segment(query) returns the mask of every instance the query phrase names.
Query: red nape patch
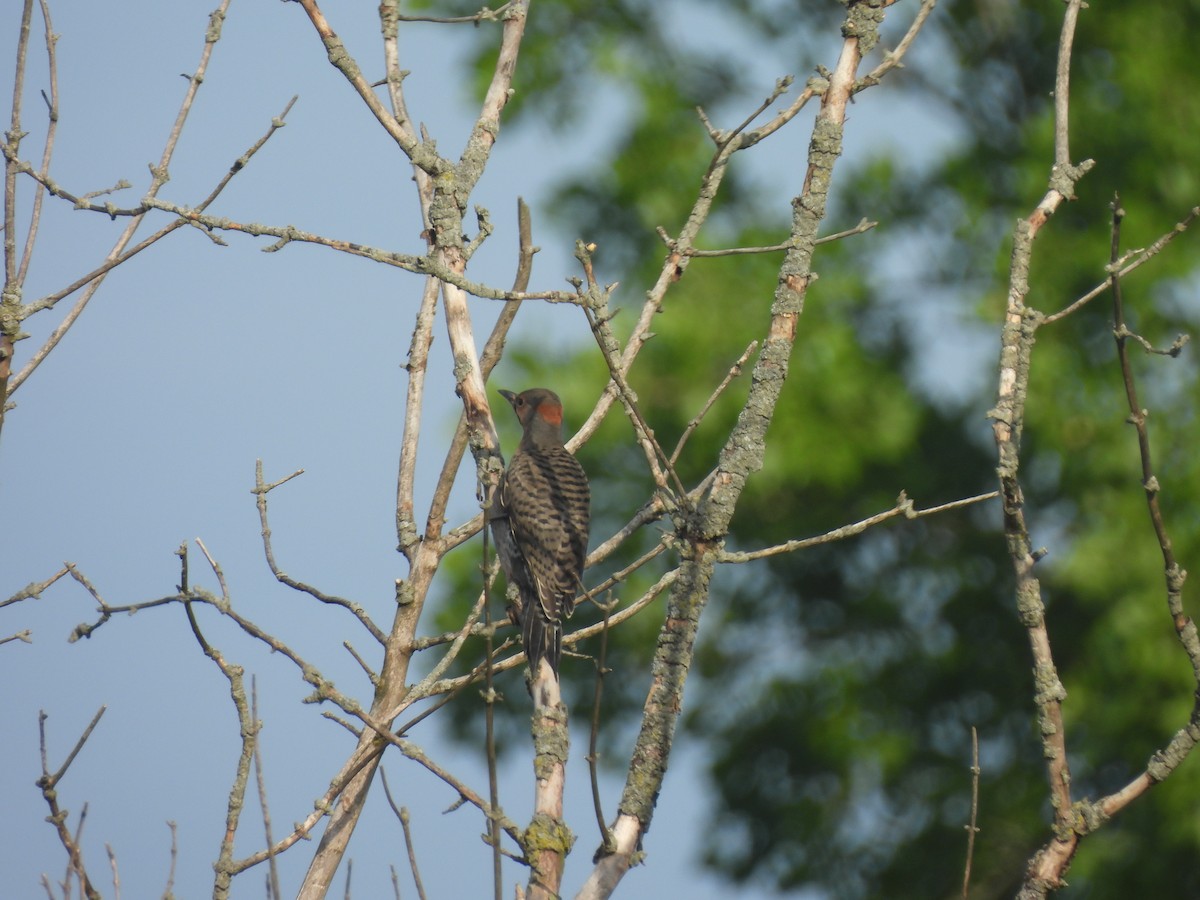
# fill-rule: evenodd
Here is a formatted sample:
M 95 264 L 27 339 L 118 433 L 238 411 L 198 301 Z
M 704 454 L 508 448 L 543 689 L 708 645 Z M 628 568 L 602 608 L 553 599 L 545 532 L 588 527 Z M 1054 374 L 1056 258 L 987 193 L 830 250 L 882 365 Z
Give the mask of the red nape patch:
M 539 416 L 549 423 L 556 425 L 561 425 L 562 421 L 562 405 L 551 402 L 544 402 L 538 406 L 538 412 Z

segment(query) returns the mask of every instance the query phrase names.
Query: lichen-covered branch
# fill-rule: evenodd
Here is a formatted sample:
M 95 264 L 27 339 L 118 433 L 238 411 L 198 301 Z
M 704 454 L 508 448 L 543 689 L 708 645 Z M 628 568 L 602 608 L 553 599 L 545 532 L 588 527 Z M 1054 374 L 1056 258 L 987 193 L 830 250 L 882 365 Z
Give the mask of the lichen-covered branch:
M 1027 631 L 1034 662 L 1034 698 L 1050 785 L 1050 799 L 1054 812 L 1054 839 L 1031 861 L 1020 896 L 1029 900 L 1057 887 L 1079 838 L 1072 828 L 1071 790 L 1062 707 L 1066 695 L 1054 661 L 1039 580 L 1033 570 L 1042 553 L 1033 548 L 1024 514 L 1024 498 L 1020 480 L 1020 448 L 1029 384 L 1032 352 L 1037 331 L 1045 319 L 1042 313 L 1026 305 L 1033 246 L 1039 231 L 1062 203 L 1074 196 L 1074 184 L 1090 167 L 1090 162 L 1077 166 L 1070 164 L 1068 147 L 1069 71 L 1075 24 L 1081 2 L 1070 0 L 1060 36 L 1056 86 L 1055 159 L 1051 168 L 1048 191 L 1029 216 L 1017 223 L 1013 237 L 1006 316 L 1002 331 L 997 404 L 990 413 L 997 450 L 1005 539 L 1016 577 L 1015 593 L 1018 617 Z
M 602 855 L 578 895 L 582 898 L 608 897 L 633 862 L 649 826 L 668 763 L 701 616 L 707 602 L 712 575 L 724 536 L 748 477 L 762 466 L 767 430 L 785 382 L 811 272 L 812 255 L 825 212 L 834 166 L 841 152 L 846 106 L 852 93 L 864 46 L 875 40 L 879 19 L 866 3 L 850 3 L 841 53 L 815 121 L 806 176 L 800 194 L 793 202 L 792 243 L 781 266 L 768 328 L 753 373 L 749 396 L 720 455 L 718 467 L 709 492 L 701 497 L 680 535 L 683 558 L 667 601 L 666 618 L 660 631 L 652 668 L 652 680 L 616 820 L 611 830 L 612 848 L 601 847 Z

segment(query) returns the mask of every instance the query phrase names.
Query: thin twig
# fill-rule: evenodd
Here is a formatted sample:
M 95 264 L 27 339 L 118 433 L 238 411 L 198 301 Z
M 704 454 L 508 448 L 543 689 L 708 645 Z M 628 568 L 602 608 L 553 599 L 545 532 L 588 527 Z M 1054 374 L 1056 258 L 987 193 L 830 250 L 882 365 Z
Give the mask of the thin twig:
M 1200 216 L 1200 205 L 1190 209 L 1187 215 L 1168 231 L 1162 235 L 1146 248 L 1126 254 L 1117 261 L 1121 265 L 1117 271 L 1111 272 L 1113 267 L 1110 263 L 1110 276 L 1061 310 L 1045 317 L 1042 324 L 1049 325 L 1073 313 L 1112 287 L 1112 273 L 1122 278 L 1143 265 L 1159 253 L 1176 237 L 1186 231 Z
M 390 791 L 385 771 L 381 766 L 380 771 L 381 779 L 386 799 L 393 812 L 401 824 L 411 870 L 418 895 L 421 900 L 425 900 L 425 894 L 419 871 L 410 825 L 410 816 L 407 808 L 399 806 L 395 801 Z
M 902 65 L 902 59 L 936 5 L 937 0 L 922 0 L 921 5 L 907 31 L 894 50 L 885 52 L 883 61 L 873 70 L 857 82 L 854 89 L 856 93 L 868 87 L 878 84 L 884 75 L 892 69 Z
M 676 471 L 672 460 L 663 449 L 642 414 L 636 395 L 630 386 L 622 369 L 618 343 L 608 323 L 611 317 L 607 313 L 607 292 L 599 289 L 592 270 L 590 249 L 581 242 L 577 242 L 576 255 L 583 263 L 588 280 L 588 303 L 584 305 L 585 315 L 608 367 L 612 384 L 615 384 L 623 406 L 634 427 L 635 434 L 646 455 L 650 473 L 657 486 L 665 492 L 673 490 L 675 502 L 687 508 L 691 506 L 690 497 Z
M 263 463 L 259 458 L 256 462 L 255 477 L 255 487 L 252 491 L 256 498 L 256 504 L 259 514 L 262 540 L 268 565 L 272 573 L 279 582 L 298 591 L 306 593 L 325 604 L 342 607 L 352 613 L 355 617 L 380 644 L 386 644 L 386 637 L 361 606 L 353 602 L 337 596 L 329 595 L 312 586 L 291 577 L 281 570 L 275 561 L 268 518 L 267 494 L 274 488 L 300 474 L 303 469 L 270 485 L 263 483 Z
M 609 631 L 609 615 L 616 605 L 616 601 L 600 604 L 603 614 L 600 649 L 596 661 L 596 669 L 593 698 L 593 706 L 589 739 L 589 748 L 587 757 L 594 810 L 601 838 L 601 848 L 604 853 L 612 852 L 613 842 L 611 833 L 607 826 L 603 811 L 600 793 L 598 771 L 598 741 L 600 722 L 600 713 L 603 690 L 603 679 L 610 671 L 606 666 L 606 656 Z
M 742 247 L 704 250 L 692 247 L 686 249 L 685 255 L 695 258 L 711 258 L 742 255 L 754 255 L 788 250 L 794 246 L 794 240 L 789 240 L 773 245 L 754 247 Z M 866 232 L 878 226 L 878 222 L 868 220 L 864 217 L 855 227 L 818 238 L 815 243 L 819 245 L 828 243 Z M 656 229 L 661 239 L 669 246 L 673 243 L 663 228 Z
M 454 24 L 476 24 L 500 20 L 511 5 L 511 3 L 505 3 L 494 9 L 484 7 L 478 12 L 470 16 L 442 17 L 411 15 L 397 15 L 399 21 L 415 23 Z
M 719 130 L 713 127 L 702 107 L 697 107 L 696 111 L 714 143 L 719 147 L 729 143 L 751 125 L 755 119 L 765 111 L 781 96 L 790 88 L 794 80 L 793 76 L 789 75 L 778 79 L 772 92 L 765 100 L 738 125 L 730 131 Z
M 446 169 L 446 163 L 436 155 L 435 150 L 418 141 L 408 123 L 401 123 L 383 104 L 375 94 L 373 87 L 363 75 L 356 61 L 326 19 L 315 0 L 297 0 L 309 17 L 326 50 L 330 62 L 340 71 L 384 129 L 411 160 L 431 175 L 436 176 Z
M 962 892 L 962 900 L 967 900 L 968 895 L 976 834 L 980 831 L 977 826 L 980 774 L 978 736 L 976 726 L 971 726 L 972 746 L 972 764 L 970 769 L 972 777 L 972 794 L 969 825 L 965 826 L 968 834 L 968 840 Z
M 88 725 L 59 769 L 51 775 L 49 770 L 45 723 L 48 717 L 44 711 L 39 711 L 39 737 L 42 773 L 37 782 L 50 811 L 47 821 L 53 825 L 68 856 L 68 873 L 73 873 L 80 883 L 81 890 L 89 900 L 100 900 L 100 894 L 93 886 L 86 870 L 77 834 L 73 836 L 66 825 L 68 811 L 59 807 L 57 786 L 88 739 L 106 710 L 106 706 L 101 706 Z M 81 831 L 87 808 L 85 803 L 78 827 Z M 64 885 L 64 895 L 69 896 L 69 892 Z
M 174 885 L 178 853 L 178 833 L 177 822 L 170 820 L 166 823 L 169 829 L 171 837 L 170 848 L 170 860 L 166 886 L 162 896 L 163 900 L 168 900 L 174 896 Z
M 609 626 L 614 627 L 635 616 L 656 599 L 675 582 L 679 570 L 673 569 L 666 573 L 637 600 L 611 616 Z M 468 674 L 440 681 L 432 685 L 429 690 L 430 695 L 459 690 L 467 685 L 478 681 L 483 676 L 483 668 L 481 664 L 477 669 Z M 603 627 L 600 622 L 583 628 L 578 629 L 563 637 L 564 647 L 572 646 L 598 634 Z M 495 664 L 495 671 L 500 672 L 522 665 L 526 659 L 522 651 Z
M 69 566 L 64 566 L 58 572 L 41 582 L 33 582 L 15 593 L 7 599 L 0 602 L 0 608 L 31 598 L 38 599 L 43 592 L 69 572 Z
M 485 755 L 488 772 L 489 800 L 492 809 L 499 809 L 498 768 L 495 735 L 495 707 L 498 696 L 494 686 L 493 651 L 493 639 L 490 594 L 492 580 L 489 576 L 489 530 L 485 527 L 483 534 L 480 571 L 483 582 L 485 635 L 483 700 L 485 705 Z M 492 817 L 489 821 L 489 836 L 492 847 L 494 900 L 503 900 L 502 861 L 498 820 Z
M 720 396 L 728 387 L 736 377 L 740 376 L 747 361 L 757 348 L 760 343 L 756 340 L 752 340 L 743 353 L 731 367 L 722 381 L 712 393 L 701 409 L 685 428 L 670 458 L 671 465 L 675 465 L 687 441 L 700 425 L 704 418 Z
M 50 91 L 48 96 L 42 91 L 47 107 L 47 128 L 40 171 L 44 174 L 48 173 L 55 142 L 59 117 L 58 102 L 58 80 L 56 46 L 58 36 L 54 35 L 48 0 L 40 0 L 44 30 Z M 45 195 L 44 186 L 38 185 L 35 191 L 25 245 L 16 279 L 18 286 L 25 283 L 40 226 L 42 208 Z
M 414 563 L 420 540 L 414 516 L 414 492 L 417 464 L 417 452 L 421 428 L 427 369 L 441 284 L 434 278 L 428 277 L 425 282 L 412 336 L 405 368 L 408 377 L 397 481 L 396 508 L 396 524 L 398 547 L 408 560 L 411 567 Z
M 892 508 L 817 536 L 789 541 L 783 544 L 752 551 L 723 551 L 716 557 L 719 563 L 742 563 L 787 553 L 817 545 L 835 542 L 861 533 L 874 526 L 899 516 L 911 519 L 921 518 L 995 499 L 1000 495 L 996 490 L 921 510 L 915 508 L 912 501 L 902 491 Z
M 398 703 L 384 718 L 389 722 L 414 703 L 433 694 L 432 688 L 457 657 L 476 622 L 480 619 L 486 604 L 486 593 L 481 592 L 480 597 L 467 617 L 462 627 L 443 655 L 423 679 L 408 689 Z
M 1111 276 L 1113 305 L 1113 331 L 1129 414 L 1127 421 L 1134 426 L 1137 433 L 1143 487 L 1152 526 L 1163 558 L 1167 605 L 1177 636 L 1189 658 L 1196 683 L 1200 688 L 1200 642 L 1194 626 L 1183 609 L 1182 590 L 1187 574 L 1176 559 L 1159 500 L 1164 485 L 1154 470 L 1147 421 L 1150 412 L 1140 405 L 1135 376 L 1127 345 L 1130 335 L 1126 323 L 1120 277 L 1115 268 Z M 1112 225 L 1111 258 L 1116 261 L 1120 252 L 1120 230 L 1124 212 L 1117 196 L 1112 203 Z
M 409 814 L 407 808 L 402 808 L 400 818 L 410 865 L 419 900 L 426 900 L 426 896 L 420 875 L 415 852 L 415 845 L 412 837 Z
M 501 811 L 492 809 L 488 803 L 476 792 L 442 766 L 434 761 L 417 745 L 409 739 L 399 737 L 368 713 L 362 712 L 358 717 L 378 735 L 389 744 L 395 747 L 407 758 L 412 760 L 422 766 L 456 791 L 462 800 L 476 807 L 488 817 L 497 816 L 503 830 L 520 845 L 519 831 L 515 823 L 503 815 Z
M 105 843 L 106 852 L 109 860 L 114 890 L 114 895 L 116 900 L 120 900 L 121 893 L 120 890 L 120 880 L 117 861 L 115 853 L 112 848 L 111 844 Z
M 253 759 L 257 793 L 259 798 L 264 830 L 264 838 L 267 846 L 271 847 L 274 842 L 272 834 L 271 818 L 265 782 L 264 766 L 262 760 L 262 746 L 261 737 L 255 741 Z M 276 857 L 273 853 L 269 858 L 268 891 L 268 900 L 282 900 L 282 896 Z M 258 714 L 257 677 L 252 675 L 251 684 L 251 715 L 256 731 L 261 734 L 262 722 Z
M 24 133 L 21 124 L 21 116 L 33 4 L 32 0 L 25 0 L 21 16 L 15 62 L 14 86 L 9 129 L 5 137 L 5 158 L 4 230 L 5 238 L 3 243 L 4 283 L 6 292 L 18 286 L 18 262 L 16 254 L 16 178 L 17 170 L 9 152 L 15 154 Z
M 181 567 L 180 592 L 184 598 L 184 608 L 190 628 L 203 653 L 216 665 L 229 684 L 230 696 L 236 712 L 241 745 L 234 776 L 228 795 L 224 833 L 218 858 L 213 865 L 216 876 L 213 893 L 216 898 L 228 898 L 232 878 L 238 871 L 233 856 L 234 842 L 243 809 L 258 737 L 258 725 L 252 714 L 246 697 L 243 667 L 226 662 L 222 653 L 208 642 L 201 630 L 191 602 L 187 545 L 184 541 L 177 551 Z M 213 559 L 205 549 L 204 553 L 219 579 L 223 579 Z M 221 608 L 229 608 L 228 598 Z

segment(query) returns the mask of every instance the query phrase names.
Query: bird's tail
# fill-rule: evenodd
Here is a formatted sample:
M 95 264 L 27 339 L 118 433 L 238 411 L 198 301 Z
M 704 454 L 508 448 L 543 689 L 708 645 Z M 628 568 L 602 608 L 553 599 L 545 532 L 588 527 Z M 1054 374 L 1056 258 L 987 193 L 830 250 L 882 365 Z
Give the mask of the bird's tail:
M 552 621 L 540 614 L 539 606 L 535 603 L 527 605 L 522 623 L 522 638 L 525 651 L 528 659 L 531 676 L 536 679 L 541 660 L 546 659 L 557 678 L 561 656 L 562 630 L 560 621 Z

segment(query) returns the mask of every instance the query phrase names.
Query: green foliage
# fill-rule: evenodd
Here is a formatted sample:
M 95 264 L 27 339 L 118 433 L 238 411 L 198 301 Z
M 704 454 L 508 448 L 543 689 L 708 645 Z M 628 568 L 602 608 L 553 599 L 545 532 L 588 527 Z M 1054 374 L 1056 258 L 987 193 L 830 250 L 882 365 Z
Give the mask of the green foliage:
M 1044 763 L 1033 719 L 1029 648 L 1014 610 L 1011 573 L 994 504 L 876 528 L 857 538 L 718 572 L 687 697 L 686 727 L 710 747 L 714 804 L 707 861 L 730 877 L 848 898 L 949 896 L 961 882 L 970 791 L 970 727 L 979 729 L 982 771 L 972 897 L 1011 894 L 1029 857 L 1049 837 Z M 870 216 L 880 229 L 819 250 L 788 384 L 771 429 L 765 467 L 746 488 L 729 547 L 753 548 L 828 530 L 890 507 L 901 488 L 924 507 L 994 489 L 995 454 L 983 419 L 995 393 L 994 362 L 1007 277 L 1007 232 L 1045 193 L 1053 140 L 1050 99 L 1060 6 L 946 3 L 930 28 L 947 52 L 933 68 L 876 90 L 907 91 L 950 116 L 965 135 L 948 157 L 916 170 L 890 155 L 842 171 L 829 232 Z M 1025 429 L 1023 477 L 1034 541 L 1051 551 L 1040 565 L 1054 650 L 1069 695 L 1065 705 L 1075 798 L 1096 797 L 1126 784 L 1189 718 L 1194 685 L 1165 608 L 1161 556 L 1146 514 L 1137 450 L 1113 349 L 1111 299 L 1105 296 L 1038 335 Z M 788 7 L 789 28 L 779 28 L 781 4 L 745 1 L 734 6 L 746 30 L 722 54 L 684 54 L 639 3 L 539 3 L 523 62 L 524 116 L 558 117 L 602 72 L 634 95 L 610 160 L 594 163 L 558 192 L 557 213 L 601 247 L 597 266 L 634 304 L 662 261 L 650 229 L 681 223 L 710 153 L 690 107 L 731 98 L 739 54 L 785 44 L 808 12 Z M 1126 211 L 1124 247 L 1144 246 L 1182 217 L 1200 193 L 1193 123 L 1200 115 L 1191 36 L 1200 30 L 1200 2 L 1094 6 L 1081 13 L 1072 83 L 1071 157 L 1099 163 L 1037 240 L 1029 303 L 1051 314 L 1104 279 L 1112 196 L 1119 190 Z M 779 257 L 762 255 L 693 260 L 631 376 L 644 413 L 668 451 L 745 347 L 764 333 Z M 1200 894 L 1199 768 L 1192 762 L 1082 845 L 1064 897 L 1190 896 Z M 1195 354 L 1190 346 L 1178 360 L 1133 352 L 1176 555 L 1195 569 L 1200 553 Z M 1160 348 L 1200 322 L 1193 254 L 1174 247 L 1124 282 L 1130 326 Z M 594 484 L 597 537 L 623 524 L 647 495 L 648 478 L 629 426 L 616 411 L 581 455 Z M 652 607 L 611 635 L 615 674 L 606 683 L 605 736 L 614 755 L 639 704 L 661 608 Z M 787 232 L 781 203 L 765 204 L 736 171 L 703 246 L 771 244 Z M 692 485 L 711 469 L 748 388 L 735 380 L 692 436 L 678 468 Z M 966 339 L 983 327 L 994 335 L 978 368 L 984 388 L 947 391 L 931 346 Z M 571 359 L 572 382 L 555 384 L 578 415 L 606 377 L 593 349 Z M 588 715 L 591 668 L 570 659 L 564 666 L 575 722 Z M 522 385 L 539 381 L 561 361 L 524 358 Z M 622 599 L 635 598 L 662 571 L 654 568 L 621 588 Z M 568 54 L 552 42 L 554 24 L 573 15 Z M 622 565 L 658 541 L 653 527 L 611 567 Z M 661 73 L 646 61 L 648 47 L 669 48 Z M 954 312 L 930 313 L 937 298 L 950 298 Z

